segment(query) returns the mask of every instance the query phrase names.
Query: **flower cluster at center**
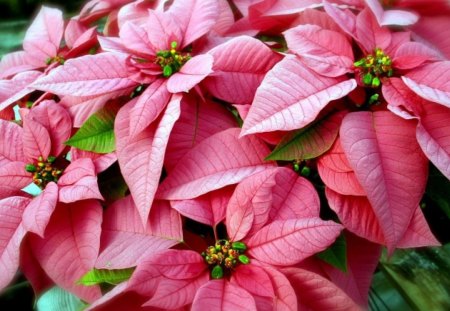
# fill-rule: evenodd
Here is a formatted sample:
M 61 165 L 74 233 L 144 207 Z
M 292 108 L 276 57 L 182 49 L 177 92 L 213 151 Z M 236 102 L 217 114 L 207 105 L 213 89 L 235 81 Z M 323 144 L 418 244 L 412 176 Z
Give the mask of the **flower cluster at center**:
M 25 166 L 25 170 L 33 174 L 32 178 L 34 184 L 35 184 L 42 189 L 44 189 L 48 183 L 53 182 L 57 182 L 59 178 L 62 174 L 63 170 L 58 168 L 54 166 L 54 162 L 56 161 L 56 157 L 50 155 L 45 161 L 41 155 L 36 164 L 28 164 Z
M 219 279 L 223 278 L 225 272 L 229 272 L 236 267 L 239 263 L 244 264 L 248 264 L 250 261 L 248 257 L 244 254 L 247 248 L 245 244 L 241 242 L 233 242 L 231 243 L 227 240 L 222 239 L 216 242 L 214 246 L 209 246 L 206 251 L 202 252 L 202 256 L 210 267 L 212 267 L 211 274 L 212 279 Z
M 384 53 L 383 49 L 376 48 L 373 54 L 370 54 L 354 63 L 356 73 L 359 74 L 361 81 L 364 86 L 376 88 L 380 86 L 382 77 L 391 77 L 393 74 L 392 61 L 390 57 Z
M 171 44 L 171 50 L 162 50 L 157 53 L 155 63 L 159 64 L 162 68 L 164 77 L 170 77 L 173 73 L 178 72 L 181 68 L 191 57 L 189 53 L 183 53 L 177 50 L 178 44 L 174 40 Z

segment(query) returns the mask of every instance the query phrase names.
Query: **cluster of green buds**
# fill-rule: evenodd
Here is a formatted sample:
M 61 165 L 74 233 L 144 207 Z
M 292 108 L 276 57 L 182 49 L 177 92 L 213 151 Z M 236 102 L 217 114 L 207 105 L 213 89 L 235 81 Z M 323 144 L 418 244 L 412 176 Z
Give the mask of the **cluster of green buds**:
M 40 156 L 36 165 L 34 164 L 28 164 L 24 167 L 26 171 L 33 174 L 32 178 L 34 183 L 43 190 L 49 182 L 57 182 L 59 178 L 62 174 L 62 170 L 54 167 L 53 165 L 56 159 L 57 158 L 53 156 L 49 156 L 45 162 L 43 158 L 44 157 Z
M 297 160 L 293 160 L 292 166 L 293 164 L 293 170 L 298 173 L 302 176 L 307 177 L 310 175 L 311 171 L 311 170 L 306 164 L 306 163 L 299 159 L 295 159 Z
M 378 88 L 381 84 L 381 78 L 385 77 L 389 77 L 393 76 L 392 60 L 386 55 L 382 49 L 376 48 L 373 54 L 370 54 L 354 63 L 356 70 L 354 71 L 359 72 L 362 83 L 366 86 L 374 88 Z
M 155 63 L 159 64 L 162 68 L 164 77 L 170 77 L 174 73 L 178 72 L 181 68 L 191 57 L 189 53 L 182 53 L 177 50 L 178 43 L 174 41 L 171 44 L 171 50 L 164 50 L 157 52 Z
M 248 257 L 244 254 L 247 249 L 246 245 L 242 242 L 230 242 L 227 240 L 222 239 L 217 241 L 214 246 L 210 246 L 201 254 L 207 264 L 212 267 L 211 272 L 211 277 L 214 279 L 219 279 L 223 278 L 225 271 L 230 271 L 235 268 L 239 264 L 248 264 L 250 261 Z
M 46 59 L 46 62 L 45 60 L 46 65 L 50 65 L 52 63 L 60 63 L 62 66 L 65 62 L 65 59 L 61 56 L 58 55 L 54 57 L 50 57 Z

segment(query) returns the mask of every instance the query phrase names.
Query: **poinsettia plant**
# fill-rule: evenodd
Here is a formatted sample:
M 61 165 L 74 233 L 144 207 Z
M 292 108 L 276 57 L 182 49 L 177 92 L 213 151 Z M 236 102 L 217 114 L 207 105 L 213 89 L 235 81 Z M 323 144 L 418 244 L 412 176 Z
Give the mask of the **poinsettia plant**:
M 0 62 L 0 289 L 6 289 L 20 273 L 30 282 L 37 298 L 54 285 L 78 297 L 86 310 L 359 310 L 367 308 L 371 280 L 384 247 L 389 257 L 396 249 L 442 245 L 447 237 L 434 235 L 423 212 L 430 169 L 445 180 L 450 179 L 450 7 L 447 1 L 307 0 L 169 0 L 88 0 L 78 15 L 64 21 L 61 10 L 43 6 L 26 32 L 22 50 L 5 55 Z

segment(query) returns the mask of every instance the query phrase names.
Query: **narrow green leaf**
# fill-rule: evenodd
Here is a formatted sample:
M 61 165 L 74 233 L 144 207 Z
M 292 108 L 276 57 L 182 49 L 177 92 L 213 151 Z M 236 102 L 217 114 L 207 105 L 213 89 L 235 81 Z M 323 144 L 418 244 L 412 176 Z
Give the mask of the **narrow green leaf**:
M 86 121 L 77 132 L 77 133 L 64 143 L 67 145 L 72 146 L 82 150 L 95 152 L 98 153 L 109 153 L 115 151 L 114 121 L 118 110 L 118 106 L 112 105 L 107 105 L 91 116 Z
M 316 254 L 317 257 L 331 265 L 342 271 L 346 273 L 347 271 L 347 263 L 346 246 L 346 242 L 345 238 L 342 233 L 331 246 L 326 250 Z
M 115 270 L 99 269 L 94 268 L 85 274 L 81 279 L 77 281 L 77 284 L 88 286 L 98 285 L 103 283 L 115 285 L 127 280 L 130 278 L 135 268 L 119 269 Z
M 79 298 L 61 288 L 57 287 L 54 287 L 44 293 L 37 301 L 36 306 L 36 311 L 58 311 L 62 310 L 69 311 L 78 311 L 82 310 L 87 306 Z
M 379 266 L 382 272 L 403 297 L 409 304 L 413 310 L 424 310 L 443 311 L 450 310 L 450 264 L 449 260 L 450 256 L 450 243 L 440 247 L 403 250 L 397 250 L 392 257 L 386 261 L 381 261 Z
M 318 121 L 307 127 L 299 130 L 288 133 L 276 147 L 269 156 L 266 157 L 266 160 L 282 160 L 286 161 L 297 160 L 306 160 L 316 158 L 330 149 L 338 134 L 340 124 L 345 113 L 346 112 L 339 112 L 326 117 L 322 120 Z

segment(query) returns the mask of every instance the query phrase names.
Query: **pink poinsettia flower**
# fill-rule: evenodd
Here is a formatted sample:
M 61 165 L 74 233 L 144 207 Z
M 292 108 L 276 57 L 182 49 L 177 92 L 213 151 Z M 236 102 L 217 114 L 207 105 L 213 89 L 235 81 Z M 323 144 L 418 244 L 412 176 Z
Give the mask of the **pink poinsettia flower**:
M 44 101 L 38 106 L 30 110 L 22 110 L 23 127 L 8 121 L 0 120 L 2 140 L 2 146 L 0 154 L 1 163 L 0 174 L 0 197 L 6 197 L 33 183 L 43 191 L 40 196 L 45 204 L 36 204 L 27 210 L 31 215 L 36 213 L 35 217 L 44 217 L 35 223 L 30 217 L 26 225 L 28 230 L 38 233 L 42 235 L 49 218 L 57 202 L 69 203 L 86 199 L 103 199 L 98 188 L 94 164 L 90 158 L 83 158 L 70 162 L 66 160 L 64 152 L 66 148 L 63 144 L 71 135 L 72 127 L 70 117 L 64 108 L 52 101 Z
M 392 33 L 388 28 L 380 27 L 370 10 L 366 8 L 355 17 L 349 10 L 340 10 L 325 1 L 325 10 L 345 32 L 339 32 L 329 26 L 329 19 L 317 18 L 319 25 L 300 25 L 284 33 L 289 47 L 298 57 L 288 56 L 269 72 L 258 91 L 243 126 L 243 134 L 302 128 L 315 120 L 331 100 L 348 96 L 347 107 L 351 110 L 369 110 L 348 113 L 343 120 L 340 129 L 342 147 L 361 187 L 356 195 L 366 195 L 384 230 L 385 242 L 391 250 L 400 242 L 405 233 L 424 192 L 428 172 L 425 154 L 448 178 L 448 162 L 450 152 L 448 145 L 449 135 L 440 133 L 438 124 L 443 124 L 447 113 L 438 114 L 433 111 L 448 111 L 448 61 L 440 61 L 438 54 L 426 46 L 416 42 L 411 42 L 407 33 L 400 32 Z M 409 93 L 431 104 L 426 107 L 437 106 L 426 111 L 412 104 L 402 104 Z M 345 35 L 351 35 L 359 45 L 362 55 L 355 58 L 353 48 Z M 416 122 L 399 118 L 392 111 L 403 118 L 420 120 L 416 135 Z
M 62 11 L 43 6 L 27 31 L 23 43 L 23 51 L 14 52 L 3 56 L 0 65 L 0 78 L 5 79 L 0 81 L 0 85 L 5 85 L 4 89 L 0 86 L 0 110 L 5 109 L 28 94 L 35 90 L 28 86 L 43 74 L 41 71 L 48 71 L 57 66 L 64 63 L 68 59 L 87 53 L 96 44 L 96 27 L 88 28 L 75 19 L 71 19 L 64 29 L 64 23 Z
M 245 179 L 238 185 L 226 204 L 225 213 L 226 236 L 222 237 L 215 231 L 215 241 L 198 252 L 190 250 L 164 250 L 150 255 L 140 261 L 130 280 L 116 293 L 96 304 L 93 310 L 100 310 L 104 305 L 132 292 L 140 294 L 138 299 L 144 311 L 146 307 L 165 309 L 179 309 L 191 304 L 191 310 L 236 308 L 250 310 L 286 308 L 290 310 L 297 310 L 297 305 L 302 305 L 301 296 L 297 297 L 292 285 L 281 271 L 281 267 L 292 267 L 306 258 L 326 248 L 334 241 L 341 231 L 341 226 L 331 221 L 324 221 L 319 218 L 319 198 L 312 185 L 305 179 L 288 169 L 273 167 L 253 175 Z M 321 282 L 321 288 L 314 288 L 305 284 L 309 294 L 313 295 L 330 308 L 334 308 L 332 298 L 326 303 L 321 290 L 327 288 L 335 293 L 349 309 L 358 309 L 355 303 L 328 280 L 312 273 L 305 272 L 297 277 L 307 283 L 306 279 L 313 277 Z M 194 241 L 193 248 L 198 249 L 199 243 Z M 198 209 L 192 208 L 190 212 L 198 214 Z M 216 220 L 207 220 L 214 222 L 220 221 L 220 217 Z M 220 199 L 210 202 L 224 202 Z

